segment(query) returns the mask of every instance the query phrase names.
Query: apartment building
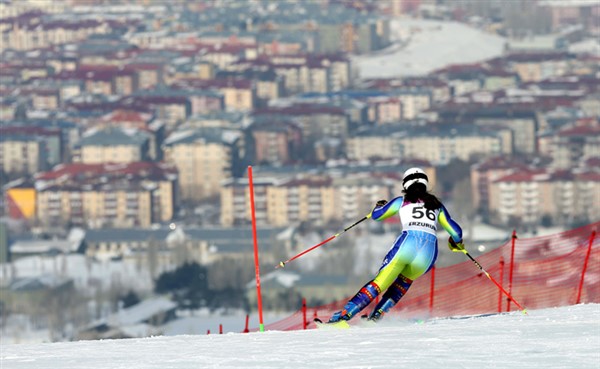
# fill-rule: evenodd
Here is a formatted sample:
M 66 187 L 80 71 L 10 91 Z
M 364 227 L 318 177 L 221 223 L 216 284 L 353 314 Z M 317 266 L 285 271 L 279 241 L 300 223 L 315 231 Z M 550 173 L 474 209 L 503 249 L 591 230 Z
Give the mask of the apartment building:
M 350 170 L 341 176 L 323 175 L 313 175 L 305 176 L 292 174 L 285 178 L 263 177 L 255 179 L 254 184 L 255 212 L 258 225 L 287 226 L 306 221 L 316 225 L 323 225 L 333 221 L 347 221 L 359 218 L 370 212 L 377 200 L 390 199 L 401 194 L 401 177 L 404 170 L 413 164 L 404 164 L 391 172 L 360 172 L 354 173 Z M 228 227 L 249 223 L 251 219 L 248 184 L 247 179 L 232 179 L 224 184 L 221 190 L 221 225 Z M 430 179 L 431 186 L 435 188 L 436 178 L 435 169 L 428 165 L 424 167 Z
M 389 78 L 379 78 L 362 81 L 360 87 L 366 90 L 388 92 L 399 89 L 419 91 L 430 94 L 431 103 L 439 103 L 448 101 L 451 98 L 452 92 L 447 80 L 438 75 L 432 74 L 431 75 L 415 77 Z
M 4 121 L 5 125 L 0 126 L 0 137 L 6 137 L 7 141 L 0 143 L 2 146 L 6 145 L 4 157 L 13 163 L 6 162 L 7 167 L 25 168 L 33 164 L 33 156 L 42 155 L 41 162 L 35 166 L 45 169 L 61 162 L 63 158 L 64 146 L 64 139 L 60 128 L 50 122 L 42 122 L 30 120 L 24 121 Z M 32 148 L 32 152 L 25 152 L 26 150 L 19 151 L 18 146 L 26 145 Z M 42 143 L 41 148 L 43 149 L 38 153 L 34 147 L 40 146 L 34 142 L 39 139 Z M 19 137 L 23 137 L 23 141 L 13 140 Z M 7 144 L 9 143 L 12 136 L 13 138 L 12 144 Z M 26 160 L 29 164 L 23 165 Z M 31 141 L 28 145 L 25 143 Z
M 250 205 L 250 199 L 248 179 L 242 178 L 231 178 L 222 183 L 220 190 L 220 224 L 225 227 L 232 227 L 251 223 L 252 216 Z M 277 182 L 272 178 L 259 177 L 253 180 L 255 207 L 255 218 L 258 226 L 263 226 L 268 224 L 268 204 L 266 194 L 267 188 L 274 186 Z
M 9 49 L 22 50 L 41 49 L 56 45 L 80 41 L 85 39 L 92 34 L 105 34 L 110 32 L 111 28 L 108 22 L 102 22 L 95 20 L 82 20 L 54 21 L 50 22 L 42 20 L 42 12 L 29 12 L 5 20 L 2 25 L 2 37 L 0 44 L 0 52 Z
M 322 178 L 316 177 L 314 178 L 297 178 L 286 181 L 273 188 L 268 188 L 266 193 L 267 197 L 267 221 L 272 225 L 279 226 L 295 224 L 301 221 L 308 221 L 312 224 L 323 224 L 335 218 L 334 193 L 331 183 L 331 179 L 324 177 Z
M 389 37 L 389 20 L 385 19 L 377 19 L 373 21 L 363 21 L 358 18 L 354 19 L 354 14 L 341 12 L 321 20 L 318 26 L 317 32 L 319 41 L 318 50 L 322 52 L 337 52 L 342 51 L 348 53 L 362 54 L 374 51 L 385 47 L 390 44 Z M 343 18 L 347 16 L 351 18 Z
M 255 59 L 247 60 L 241 60 L 229 66 L 228 70 L 234 71 L 257 70 L 266 70 L 273 71 L 280 79 L 285 93 L 290 94 L 307 92 L 314 93 L 324 93 L 341 90 L 348 87 L 351 82 L 351 65 L 348 58 L 340 54 L 318 55 L 294 54 L 280 55 L 263 55 Z
M 375 203 L 381 199 L 391 199 L 397 196 L 402 192 L 396 191 L 398 184 L 402 182 L 398 177 L 378 175 L 374 176 L 369 173 L 363 173 L 339 178 L 334 178 L 332 182 L 332 187 L 334 199 L 333 203 L 338 214 L 332 214 L 331 218 L 345 222 L 358 219 L 367 214 L 373 209 Z
M 302 147 L 302 133 L 300 129 L 292 120 L 286 119 L 258 119 L 247 129 L 252 138 L 253 144 L 251 145 L 254 150 L 252 154 L 253 162 L 260 163 L 268 163 L 272 165 L 290 164 L 300 159 Z
M 222 182 L 232 178 L 232 168 L 240 150 L 238 146 L 242 144 L 240 132 L 227 131 L 216 128 L 196 128 L 176 131 L 167 138 L 163 145 L 164 160 L 175 165 L 179 171 L 179 185 L 182 199 L 197 201 L 219 195 Z
M 366 103 L 369 107 L 369 119 L 380 124 L 392 122 L 396 119 L 411 120 L 417 118 L 419 114 L 430 109 L 432 101 L 432 91 L 425 88 L 397 88 L 395 85 L 392 89 L 386 82 L 374 81 L 365 82 L 365 87 L 374 89 L 340 91 L 337 95 L 358 100 Z M 383 84 L 383 89 L 377 88 Z
M 176 84 L 171 88 L 160 88 L 136 92 L 135 94 L 124 99 L 124 102 L 133 107 L 139 109 L 139 108 L 153 110 L 158 118 L 165 121 L 171 129 L 175 127 L 184 120 L 193 115 L 222 111 L 225 107 L 224 99 L 224 95 L 220 92 L 214 89 L 200 89 Z
M 266 70 L 259 68 L 254 69 L 254 68 L 249 67 L 245 70 L 238 65 L 232 68 L 232 70 L 220 71 L 217 73 L 216 78 L 225 79 L 240 78 L 253 81 L 256 88 L 256 97 L 263 106 L 270 100 L 274 100 L 280 98 L 284 92 L 284 81 L 283 77 L 279 76 L 272 70 Z M 243 62 L 241 65 L 245 65 Z
M 492 213 L 491 221 L 505 225 L 538 225 L 542 222 L 568 226 L 575 222 L 590 222 L 600 218 L 600 173 L 595 171 L 555 170 L 542 170 L 518 171 L 495 180 L 490 187 L 490 209 Z
M 42 173 L 36 176 L 36 212 L 38 221 L 45 226 L 73 224 L 83 225 L 94 228 L 107 226 L 120 227 L 129 227 L 136 226 L 147 227 L 156 222 L 170 221 L 173 217 L 178 200 L 176 194 L 177 171 L 174 166 L 163 163 L 140 162 L 120 165 L 110 164 L 69 164 L 57 166 L 51 171 Z
M 404 131 L 388 131 L 388 134 L 381 134 L 380 131 L 363 130 L 358 134 L 347 139 L 346 152 L 348 159 L 353 160 L 368 160 L 373 158 L 386 159 L 399 159 L 405 157 L 404 148 L 401 144 L 401 137 L 408 133 Z
M 191 113 L 191 103 L 187 96 L 168 96 L 168 92 L 165 91 L 165 96 L 149 95 L 135 95 L 126 99 L 128 103 L 131 101 L 132 106 L 140 106 L 148 108 L 155 112 L 157 118 L 165 122 L 167 129 L 171 132 L 179 124 L 189 117 Z
M 418 114 L 430 108 L 431 104 L 431 92 L 427 90 L 409 90 L 407 91 L 403 90 L 401 91 L 392 91 L 392 95 L 397 97 L 400 101 L 402 105 L 402 115 L 403 119 L 413 119 L 417 118 Z
M 487 216 L 491 211 L 490 201 L 491 185 L 498 179 L 504 177 L 516 171 L 528 171 L 529 167 L 526 163 L 507 155 L 495 156 L 480 161 L 471 167 L 470 179 L 471 183 L 473 204 L 474 209 Z
M 540 4 L 545 10 L 550 12 L 552 30 L 559 30 L 567 26 L 576 24 L 581 25 L 592 34 L 597 34 L 600 30 L 600 26 L 598 23 L 600 16 L 600 10 L 597 3 L 588 1 L 561 1 L 544 1 Z
M 111 126 L 101 129 L 95 129 L 89 130 L 79 142 L 79 153 L 74 155 L 74 160 L 85 164 L 116 163 L 129 163 L 143 161 L 149 159 L 150 138 L 148 133 L 134 129 L 129 129 Z
M 306 90 L 303 84 L 301 75 L 302 73 L 303 66 L 299 64 L 278 64 L 271 66 L 277 75 L 283 78 L 284 91 L 288 94 L 293 94 L 303 92 Z
M 512 154 L 511 142 L 504 139 L 510 137 L 506 130 L 504 137 L 500 136 L 502 132 L 497 133 L 493 132 L 468 133 L 449 130 L 450 134 L 442 133 L 425 134 L 401 137 L 399 143 L 403 148 L 404 157 L 417 158 L 441 165 L 447 164 L 454 159 L 459 159 L 465 161 L 469 161 L 476 156 L 485 156 L 501 154 Z
M 424 160 L 439 165 L 444 165 L 455 159 L 466 161 L 477 155 L 486 156 L 502 154 L 508 155 L 512 153 L 512 135 L 509 130 L 500 128 L 496 130 L 469 125 L 459 125 L 432 124 L 425 126 L 412 127 L 393 125 L 386 125 L 361 131 L 347 140 L 347 157 L 354 160 L 365 160 L 373 158 L 382 158 L 386 159 L 399 158 L 414 158 Z
M 437 114 L 437 121 L 454 124 L 467 123 L 474 123 L 482 127 L 486 127 L 491 130 L 508 128 L 512 132 L 513 140 L 513 151 L 526 154 L 532 154 L 537 152 L 537 134 L 545 129 L 545 122 L 540 116 L 539 112 L 535 109 L 509 105 L 454 104 L 456 105 L 448 105 L 438 108 L 434 108 Z
M 116 227 L 147 226 L 152 225 L 151 199 L 152 193 L 129 181 L 118 183 L 113 182 L 112 186 L 82 185 L 67 187 L 63 185 L 49 186 L 38 191 L 37 198 L 38 221 L 44 226 L 54 226 L 72 224 L 86 225 L 90 227 L 100 227 L 108 225 Z
M 80 65 L 77 69 L 71 70 L 63 70 L 56 74 L 48 77 L 49 80 L 58 81 L 62 83 L 77 81 L 84 91 L 94 94 L 115 95 L 129 95 L 137 90 L 137 78 L 134 70 L 121 68 L 117 66 L 95 65 Z M 73 97 L 73 92 L 69 94 Z
M 334 92 L 343 90 L 349 87 L 352 82 L 352 69 L 350 61 L 345 55 L 341 54 L 331 54 L 333 55 L 317 56 L 321 61 L 321 63 L 329 68 L 329 74 L 328 72 L 329 80 L 328 84 L 329 86 L 329 91 Z
M 46 142 L 42 137 L 31 135 L 16 135 L 2 134 L 0 137 L 0 170 L 9 174 L 34 174 L 48 167 L 46 148 Z
M 146 63 L 140 62 L 138 63 L 130 63 L 127 65 L 127 69 L 134 71 L 138 90 L 146 90 L 155 88 L 164 82 L 164 74 L 165 65 L 158 63 Z
M 206 45 L 200 45 L 201 49 L 198 59 L 205 62 L 209 62 L 214 65 L 219 69 L 226 69 L 227 66 L 245 57 L 246 54 L 254 51 L 256 45 L 247 45 L 231 43 L 226 44 Z
M 306 142 L 325 137 L 342 138 L 344 141 L 348 135 L 349 127 L 349 119 L 344 110 L 335 106 L 316 104 L 292 104 L 294 105 L 283 107 L 271 107 L 264 109 L 258 109 L 252 114 L 256 117 L 269 117 L 286 116 L 294 119 L 302 130 L 303 138 Z
M 333 203 L 334 199 L 330 178 L 322 178 L 315 177 L 304 179 L 292 179 L 281 181 L 265 178 L 260 179 L 254 182 L 255 217 L 258 225 L 286 226 L 303 221 L 309 221 L 314 224 L 323 224 L 335 217 Z M 243 224 L 248 224 L 251 220 L 251 210 L 249 204 L 249 192 L 247 179 L 236 179 L 225 182 L 221 190 L 221 225 L 228 227 Z
M 574 59 L 574 56 L 563 52 L 556 52 L 554 53 L 513 53 L 503 57 L 504 62 L 508 65 L 509 71 L 517 73 L 521 82 L 534 82 L 541 81 L 550 77 L 563 76 L 569 72 L 571 60 Z
M 170 84 L 177 80 L 184 79 L 211 79 L 215 78 L 217 70 L 216 66 L 210 62 L 199 60 L 195 60 L 188 63 L 184 63 L 170 67 L 168 73 L 164 75 L 165 83 Z
M 170 86 L 174 89 L 178 89 L 187 90 L 191 89 L 202 90 L 213 90 L 217 91 L 223 95 L 223 99 L 224 109 L 238 111 L 249 111 L 255 108 L 257 96 L 256 84 L 252 81 L 240 78 L 229 78 L 227 79 L 183 79 L 175 82 Z
M 31 103 L 32 107 L 37 110 L 51 111 L 55 110 L 59 107 L 60 101 L 60 94 L 58 88 L 44 87 L 37 87 L 33 88 L 23 88 L 19 89 L 18 94 L 20 98 L 28 98 Z
M 369 99 L 369 105 L 368 114 L 369 120 L 378 124 L 386 124 L 399 122 L 403 117 L 402 103 L 399 98 L 395 97 L 384 96 L 377 98 Z
M 570 127 L 560 130 L 556 134 L 551 137 L 551 153 L 553 160 L 553 167 L 567 169 L 575 166 L 579 163 L 591 158 L 600 157 L 600 124 L 593 126 L 580 126 Z

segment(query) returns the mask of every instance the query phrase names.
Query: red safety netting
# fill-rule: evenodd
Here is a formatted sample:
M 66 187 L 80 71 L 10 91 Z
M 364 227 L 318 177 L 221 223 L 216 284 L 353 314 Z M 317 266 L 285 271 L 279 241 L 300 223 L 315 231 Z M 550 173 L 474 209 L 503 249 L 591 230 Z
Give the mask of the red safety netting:
M 522 239 L 515 235 L 505 244 L 477 258 L 484 270 L 525 309 L 535 309 L 571 305 L 579 303 L 600 303 L 600 241 L 596 234 L 600 221 L 586 226 L 554 235 Z M 521 310 L 466 256 L 465 262 L 447 267 L 434 269 L 414 282 L 407 294 L 388 314 L 410 319 L 505 312 Z M 341 309 L 347 299 L 326 305 L 302 308 L 288 317 L 264 327 L 269 330 L 295 330 L 314 327 L 313 318 L 328 319 L 334 311 Z M 371 305 L 362 312 L 370 312 Z

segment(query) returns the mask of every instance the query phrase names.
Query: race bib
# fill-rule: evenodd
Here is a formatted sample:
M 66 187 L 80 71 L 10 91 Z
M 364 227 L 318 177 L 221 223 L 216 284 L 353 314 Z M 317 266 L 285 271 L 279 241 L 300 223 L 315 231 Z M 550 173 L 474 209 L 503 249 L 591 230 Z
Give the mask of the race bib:
M 400 210 L 399 214 L 403 228 L 403 230 L 416 230 L 425 232 L 435 234 L 437 229 L 437 222 L 439 210 L 430 210 L 426 209 L 423 203 L 411 203 L 409 204 L 404 204 Z

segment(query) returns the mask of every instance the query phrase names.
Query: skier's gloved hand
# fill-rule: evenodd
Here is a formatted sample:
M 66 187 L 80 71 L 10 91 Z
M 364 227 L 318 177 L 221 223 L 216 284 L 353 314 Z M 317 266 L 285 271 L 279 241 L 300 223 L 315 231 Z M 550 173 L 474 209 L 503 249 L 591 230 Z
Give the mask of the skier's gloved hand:
M 455 242 L 452 237 L 449 237 L 448 242 L 448 246 L 451 251 L 456 252 L 463 252 L 465 249 L 464 245 L 462 240 L 458 242 Z
M 385 206 L 388 202 L 389 201 L 382 199 L 384 200 L 380 200 L 376 202 L 376 207 L 380 207 Z

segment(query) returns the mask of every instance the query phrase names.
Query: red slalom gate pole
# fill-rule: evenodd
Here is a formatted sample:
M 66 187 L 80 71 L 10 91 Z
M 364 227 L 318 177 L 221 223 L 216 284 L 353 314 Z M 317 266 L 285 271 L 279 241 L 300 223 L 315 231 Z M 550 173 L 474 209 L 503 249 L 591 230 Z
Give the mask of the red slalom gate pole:
M 249 333 L 249 316 L 247 313 L 245 321 L 245 327 L 242 333 Z
M 502 256 L 501 255 L 499 264 L 500 268 L 500 279 L 501 283 L 503 283 L 504 275 L 504 260 Z M 503 302 L 502 295 L 502 291 L 499 291 L 498 302 L 498 313 L 501 313 L 502 311 L 502 300 Z
M 581 302 L 582 288 L 583 290 L 584 279 L 588 264 L 591 253 L 592 246 L 596 236 L 596 230 L 593 230 L 589 240 L 589 242 L 585 259 L 584 264 L 581 275 L 580 282 L 578 288 L 578 292 L 576 302 L 577 305 Z
M 435 266 L 433 266 L 431 270 L 430 290 L 429 313 L 431 317 L 432 314 L 434 301 L 435 276 Z
M 513 274 L 514 266 L 514 262 L 515 244 L 517 237 L 516 233 L 516 229 L 513 229 L 511 240 L 511 255 L 509 273 L 509 283 L 508 290 L 510 294 L 512 291 Z M 510 299 L 508 299 L 507 302 L 507 312 L 510 312 Z
M 258 246 L 256 226 L 255 206 L 254 197 L 253 179 L 252 172 L 252 167 L 248 166 L 249 189 L 251 210 L 252 225 L 254 248 L 255 275 L 256 277 L 257 299 L 259 319 L 259 331 L 264 333 L 263 315 L 262 306 L 262 302 L 260 284 L 260 272 L 259 263 Z
M 306 299 L 304 298 L 302 298 L 302 309 L 303 325 L 303 329 L 307 329 L 308 324 L 307 321 L 307 312 Z

